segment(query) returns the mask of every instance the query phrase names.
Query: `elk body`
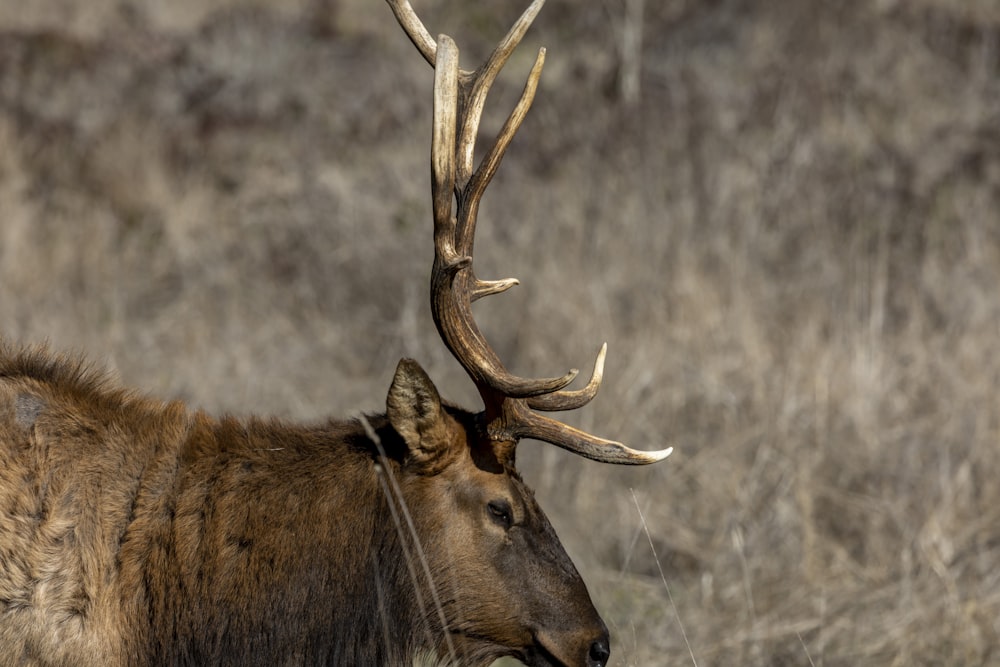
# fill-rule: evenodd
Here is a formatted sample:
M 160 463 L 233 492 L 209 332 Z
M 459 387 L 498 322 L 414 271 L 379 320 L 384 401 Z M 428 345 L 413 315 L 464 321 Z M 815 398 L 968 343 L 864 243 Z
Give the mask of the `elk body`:
M 537 438 L 601 462 L 640 464 L 662 459 L 670 450 L 645 453 L 581 432 L 535 412 L 578 408 L 594 397 L 603 375 L 603 348 L 590 383 L 581 390 L 566 390 L 576 372 L 552 379 L 525 379 L 509 375 L 470 317 L 472 300 L 505 290 L 516 280 L 481 281 L 472 272 L 472 240 L 479 199 L 532 99 L 544 52 L 540 52 L 521 100 L 478 169 L 472 170 L 473 143 L 488 87 L 543 3 L 535 0 L 483 68 L 469 73 L 458 69 L 457 49 L 448 37 L 432 40 L 404 0 L 388 0 L 401 25 L 435 70 L 434 136 L 432 145 L 435 257 L 431 286 L 432 311 L 443 340 L 476 383 L 485 404 L 481 413 L 468 412 L 443 403 L 430 379 L 414 360 L 399 362 L 381 416 L 303 426 L 262 419 L 219 419 L 118 388 L 82 363 L 40 350 L 0 344 L 0 665 L 406 665 L 419 650 L 462 665 L 486 665 L 502 655 L 514 655 L 531 666 L 604 666 L 610 651 L 607 630 L 547 519 L 515 469 L 514 448 L 521 437 Z

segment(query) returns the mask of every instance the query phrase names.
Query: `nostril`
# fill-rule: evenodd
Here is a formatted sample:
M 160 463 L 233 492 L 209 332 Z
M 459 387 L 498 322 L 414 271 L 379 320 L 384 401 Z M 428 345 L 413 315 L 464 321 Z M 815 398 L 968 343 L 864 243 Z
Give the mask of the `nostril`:
M 607 638 L 602 638 L 592 643 L 588 656 L 588 667 L 605 667 L 610 657 L 610 650 Z

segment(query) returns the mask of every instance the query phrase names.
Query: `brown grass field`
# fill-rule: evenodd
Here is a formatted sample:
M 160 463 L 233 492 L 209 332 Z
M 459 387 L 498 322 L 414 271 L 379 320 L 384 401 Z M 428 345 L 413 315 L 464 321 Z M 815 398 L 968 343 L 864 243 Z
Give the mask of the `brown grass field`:
M 604 390 L 594 403 L 566 420 L 641 449 L 675 445 L 674 456 L 651 469 L 622 469 L 594 464 L 538 443 L 522 444 L 520 461 L 612 630 L 614 665 L 1000 666 L 1000 4 L 993 0 L 598 0 L 550 0 L 495 91 L 484 128 L 495 131 L 515 99 L 537 45 L 549 47 L 537 101 L 484 201 L 476 266 L 483 277 L 518 276 L 523 286 L 478 308 L 477 316 L 500 355 L 516 373 L 550 375 L 589 365 L 602 340 L 610 346 Z M 381 0 L 0 0 L 0 332 L 9 339 L 82 352 L 132 386 L 214 411 L 269 413 L 303 420 L 380 410 L 398 358 L 415 356 L 452 400 L 476 408 L 475 391 L 435 335 L 426 301 L 432 248 L 428 158 L 432 77 Z M 431 30 L 455 36 L 467 67 L 477 66 L 527 1 L 412 0 Z

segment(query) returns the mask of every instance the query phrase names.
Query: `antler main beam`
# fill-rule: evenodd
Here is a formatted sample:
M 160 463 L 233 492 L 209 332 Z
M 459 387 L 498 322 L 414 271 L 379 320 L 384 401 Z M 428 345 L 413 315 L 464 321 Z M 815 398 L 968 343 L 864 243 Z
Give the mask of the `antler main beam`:
M 432 155 L 432 185 L 435 258 L 431 280 L 432 315 L 443 341 L 475 383 L 483 399 L 486 431 L 493 440 L 515 442 L 523 437 L 537 438 L 597 461 L 624 464 L 648 464 L 666 457 L 672 449 L 646 453 L 580 431 L 532 410 L 557 411 L 581 408 L 596 395 L 602 380 L 607 345 L 601 347 L 590 383 L 581 390 L 565 390 L 578 373 L 575 369 L 559 377 L 533 379 L 518 377 L 508 372 L 479 329 L 471 313 L 471 302 L 485 296 L 500 293 L 519 283 L 515 278 L 487 282 L 476 277 L 472 265 L 475 230 L 480 201 L 514 136 L 531 106 L 545 59 L 545 49 L 540 49 L 518 102 L 477 167 L 473 170 L 476 137 L 486 98 L 492 84 L 545 2 L 534 0 L 481 67 L 474 71 L 460 70 L 458 48 L 450 37 L 441 34 L 435 42 L 406 0 L 387 0 L 403 30 L 435 71 Z

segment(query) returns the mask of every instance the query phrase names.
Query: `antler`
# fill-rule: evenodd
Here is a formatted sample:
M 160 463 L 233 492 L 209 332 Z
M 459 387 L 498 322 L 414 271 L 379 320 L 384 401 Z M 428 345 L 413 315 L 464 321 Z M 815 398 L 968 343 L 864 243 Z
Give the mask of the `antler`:
M 590 382 L 583 390 L 565 390 L 579 372 L 574 369 L 560 377 L 535 379 L 515 377 L 504 366 L 479 329 L 471 313 L 471 302 L 488 295 L 500 293 L 519 283 L 515 278 L 491 281 L 477 279 L 472 268 L 475 229 L 480 201 L 533 100 L 545 57 L 545 48 L 539 51 L 520 98 L 477 168 L 473 169 L 475 141 L 486 97 L 494 80 L 544 4 L 544 0 L 534 0 L 482 66 L 473 72 L 459 69 L 457 46 L 449 36 L 441 35 L 435 43 L 407 0 L 387 0 L 403 30 L 435 70 L 432 169 L 435 259 L 430 281 L 433 319 L 444 342 L 477 386 L 485 405 L 483 416 L 488 436 L 494 441 L 515 442 L 526 437 L 545 441 L 599 462 L 623 464 L 647 464 L 666 458 L 673 448 L 652 452 L 635 451 L 617 442 L 596 437 L 532 411 L 566 411 L 584 406 L 596 395 L 602 380 L 607 344 L 601 347 Z

